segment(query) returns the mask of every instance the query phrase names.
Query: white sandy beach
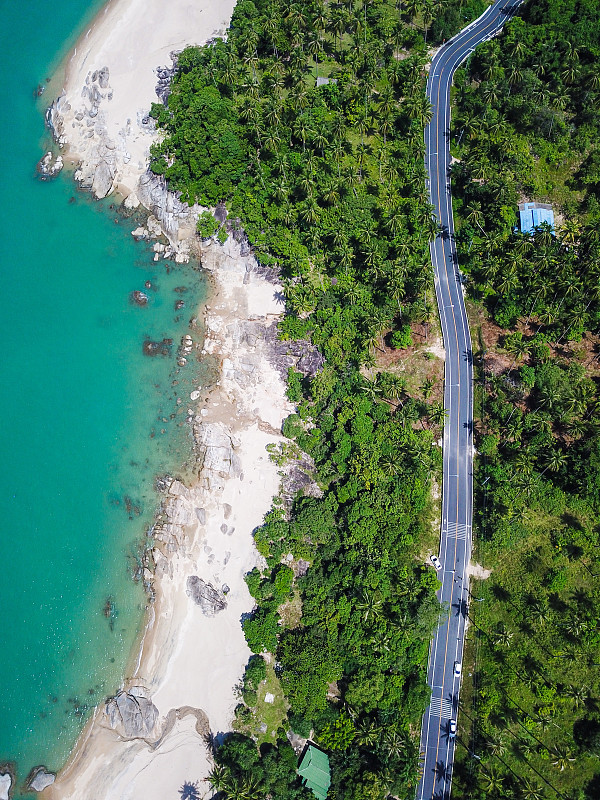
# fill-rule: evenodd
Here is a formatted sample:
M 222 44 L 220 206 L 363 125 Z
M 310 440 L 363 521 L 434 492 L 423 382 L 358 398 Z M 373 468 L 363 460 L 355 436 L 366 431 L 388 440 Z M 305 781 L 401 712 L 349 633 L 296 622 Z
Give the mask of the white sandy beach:
M 123 800 L 140 797 L 150 800 L 174 797 L 185 782 L 203 781 L 211 767 L 204 736 L 230 730 L 237 698 L 235 690 L 250 654 L 241 627 L 241 616 L 253 608 L 243 577 L 258 561 L 251 532 L 261 522 L 279 488 L 280 477 L 266 450 L 267 443 L 281 441 L 282 420 L 293 410 L 278 370 L 270 364 L 270 346 L 263 333 L 283 313 L 277 286 L 259 275 L 252 255 L 243 255 L 231 236 L 224 246 L 212 243 L 202 255 L 203 266 L 211 272 L 215 288 L 206 313 L 206 339 L 189 345 L 186 358 L 212 355 L 222 367 L 217 386 L 195 401 L 185 397 L 199 455 L 198 480 L 190 486 L 174 481 L 165 493 L 155 532 L 154 601 L 139 654 L 134 654 L 121 699 L 129 711 L 143 705 L 145 715 L 125 719 L 124 706 L 101 704 L 80 738 L 70 760 L 44 795 L 59 800 Z M 99 196 L 115 190 L 137 202 L 140 178 L 146 173 L 149 144 L 157 134 L 143 122 L 155 96 L 156 68 L 170 64 L 169 54 L 189 44 L 200 43 L 225 30 L 234 5 L 233 0 L 169 0 L 111 0 L 69 58 L 65 87 L 53 115 L 69 159 L 82 164 L 75 176 Z M 199 605 L 189 579 L 209 588 L 227 606 L 212 615 Z M 147 203 L 159 219 L 173 199 L 160 196 L 156 205 Z M 163 227 L 172 243 L 182 236 Z M 201 795 L 210 787 L 200 782 Z
M 238 246 L 230 240 L 225 246 L 211 245 L 203 260 L 218 284 L 206 320 L 205 351 L 221 358 L 224 365 L 221 380 L 197 410 L 195 428 L 196 440 L 206 443 L 204 465 L 196 485 L 186 487 L 175 481 L 163 503 L 164 513 L 157 532 L 155 589 L 157 594 L 137 667 L 124 687 L 143 686 L 159 713 L 150 736 L 125 741 L 122 729 L 112 730 L 102 706 L 80 740 L 72 759 L 48 793 L 53 798 L 122 800 L 142 796 L 152 800 L 175 794 L 185 781 L 201 781 L 211 768 L 203 734 L 230 731 L 237 698 L 234 691 L 250 654 L 240 623 L 241 616 L 253 608 L 243 577 L 258 560 L 251 532 L 261 522 L 279 488 L 279 473 L 266 452 L 266 444 L 283 440 L 278 431 L 285 416 L 291 412 L 279 373 L 268 363 L 264 341 L 244 342 L 249 324 L 253 333 L 281 313 L 274 285 L 246 269 L 249 258 L 240 257 Z M 210 618 L 186 594 L 188 577 L 197 576 L 218 590 L 227 585 L 227 607 Z M 196 726 L 196 710 L 208 724 Z
M 235 4 L 235 0 L 114 0 L 110 0 L 78 42 L 67 62 L 64 87 L 58 106 L 62 124 L 60 135 L 70 157 L 82 164 L 79 177 L 86 179 L 97 196 L 104 196 L 117 187 L 126 195 L 134 191 L 139 176 L 146 170 L 150 145 L 155 135 L 152 124 L 145 123 L 152 102 L 158 102 L 156 87 L 159 80 L 157 70 L 172 67 L 171 53 L 190 45 L 203 43 L 226 30 Z

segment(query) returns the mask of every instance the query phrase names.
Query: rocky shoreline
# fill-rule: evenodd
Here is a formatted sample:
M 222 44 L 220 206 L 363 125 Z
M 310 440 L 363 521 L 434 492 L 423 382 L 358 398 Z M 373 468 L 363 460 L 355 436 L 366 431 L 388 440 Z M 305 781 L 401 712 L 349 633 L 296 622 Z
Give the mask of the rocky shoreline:
M 201 356 L 217 358 L 221 374 L 215 386 L 202 397 L 190 398 L 188 421 L 192 428 L 196 459 L 197 480 L 189 485 L 171 477 L 160 481 L 161 505 L 149 537 L 153 546 L 147 550 L 143 578 L 150 598 L 148 618 L 137 664 L 121 691 L 98 708 L 72 759 L 49 792 L 52 798 L 81 798 L 82 786 L 106 784 L 106 793 L 96 793 L 94 797 L 119 798 L 119 785 L 97 761 L 99 751 L 111 762 L 127 757 L 121 773 L 141 788 L 157 756 L 180 740 L 183 748 L 200 747 L 207 764 L 200 781 L 207 775 L 210 755 L 205 745 L 211 734 L 230 728 L 236 701 L 234 689 L 249 656 L 239 619 L 253 608 L 243 577 L 258 561 L 251 534 L 278 492 L 282 476 L 266 451 L 267 445 L 285 441 L 281 433 L 282 421 L 294 408 L 286 399 L 284 377 L 292 364 L 311 371 L 320 367 L 320 356 L 302 343 L 280 342 L 275 328 L 282 311 L 280 286 L 264 277 L 251 252 L 241 256 L 242 247 L 232 234 L 224 245 L 215 242 L 202 246 L 202 265 L 212 275 L 214 290 L 205 315 L 206 335 L 203 344 L 182 342 L 188 349 L 201 348 Z M 205 674 L 209 684 L 197 684 L 190 672 Z M 175 672 L 187 691 L 171 683 Z M 187 716 L 195 718 L 195 728 L 188 726 Z M 222 677 L 221 682 L 214 680 L 215 667 Z
M 154 260 L 165 258 L 181 263 L 195 256 L 212 277 L 213 293 L 204 313 L 205 337 L 202 343 L 185 336 L 176 355 L 179 364 L 197 356 L 217 360 L 221 374 L 210 392 L 191 392 L 187 418 L 193 432 L 197 478 L 190 486 L 177 479 L 161 479 L 161 505 L 151 530 L 142 575 L 149 598 L 147 622 L 135 665 L 120 691 L 97 708 L 70 760 L 46 792 L 50 798 L 80 798 L 93 783 L 95 797 L 120 798 L 124 782 L 151 797 L 159 796 L 148 782 L 162 752 L 175 748 L 187 764 L 187 752 L 204 752 L 204 772 L 196 777 L 201 783 L 209 770 L 210 756 L 205 744 L 213 733 L 230 729 L 236 703 L 235 688 L 250 654 L 239 621 L 254 605 L 243 577 L 258 561 L 251 534 L 279 491 L 281 475 L 265 448 L 283 442 L 282 421 L 294 408 L 285 396 L 285 378 L 291 365 L 311 376 L 321 367 L 321 356 L 304 342 L 281 342 L 275 328 L 283 311 L 282 292 L 276 274 L 259 266 L 239 225 L 227 221 L 224 207 L 215 210 L 229 234 L 225 243 L 200 240 L 195 231 L 201 207 L 189 207 L 168 191 L 163 179 L 145 170 L 135 177 L 135 186 L 123 187 L 120 169 L 128 163 L 123 143 L 111 146 L 103 120 L 103 106 L 111 101 L 110 71 L 102 69 L 91 73 L 82 94 L 83 110 L 74 110 L 63 95 L 49 110 L 48 119 L 58 143 L 67 147 L 67 159 L 77 149 L 66 132 L 68 119 L 75 118 L 76 139 L 85 131 L 89 143 L 73 175 L 81 187 L 100 197 L 119 190 L 124 196 L 123 211 L 146 208 L 148 219 L 132 231 L 135 238 L 153 241 Z M 173 770 L 171 791 L 188 775 Z M 144 306 L 144 293 L 140 291 L 130 301 Z M 161 73 L 161 92 L 168 91 L 165 73 Z
M 187 419 L 193 433 L 197 476 L 186 484 L 175 477 L 158 480 L 161 504 L 150 532 L 142 572 L 149 599 L 145 630 L 121 691 L 97 707 L 64 769 L 43 796 L 63 800 L 92 796 L 97 800 L 142 796 L 152 800 L 175 794 L 190 778 L 202 787 L 211 763 L 207 742 L 214 733 L 230 730 L 237 698 L 235 690 L 250 654 L 240 621 L 254 606 L 243 577 L 259 560 L 252 536 L 280 490 L 283 473 L 266 449 L 283 445 L 282 422 L 295 409 L 287 399 L 285 380 L 290 366 L 312 376 L 323 363 L 316 350 L 303 342 L 281 342 L 275 329 L 283 311 L 282 288 L 275 273 L 259 266 L 238 223 L 227 220 L 224 205 L 213 211 L 229 235 L 225 242 L 201 241 L 195 230 L 201 207 L 189 207 L 167 189 L 163 178 L 148 172 L 148 148 L 157 135 L 149 112 L 151 102 L 167 96 L 177 51 L 190 41 L 191 16 L 196 15 L 197 41 L 205 41 L 223 30 L 235 3 L 231 0 L 203 2 L 192 12 L 183 0 L 173 0 L 167 19 L 160 0 L 111 0 L 69 58 L 65 88 L 49 109 L 46 117 L 61 156 L 45 155 L 40 164 L 40 176 L 50 178 L 59 163 L 73 164 L 75 180 L 97 198 L 120 194 L 125 214 L 146 208 L 148 217 L 131 232 L 136 238 L 153 242 L 153 258 L 182 263 L 195 256 L 211 277 L 212 292 L 208 305 L 198 313 L 204 315 L 205 337 L 201 343 L 192 329 L 173 354 L 171 342 L 148 342 L 149 355 L 164 353 L 181 364 L 196 358 L 213 360 L 220 372 L 211 390 L 195 389 L 187 400 Z M 293 465 L 291 483 L 308 481 L 298 465 Z M 143 307 L 145 294 L 141 289 L 129 301 Z M 132 44 L 146 39 L 145 50 Z

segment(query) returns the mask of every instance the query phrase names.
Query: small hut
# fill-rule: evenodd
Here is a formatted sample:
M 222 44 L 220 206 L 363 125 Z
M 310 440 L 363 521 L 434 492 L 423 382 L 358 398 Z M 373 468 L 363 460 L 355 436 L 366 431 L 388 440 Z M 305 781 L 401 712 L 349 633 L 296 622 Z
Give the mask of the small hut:
M 554 214 L 551 204 L 532 202 L 519 203 L 520 228 L 522 233 L 532 233 L 544 223 L 549 225 L 552 230 L 554 230 Z
M 319 800 L 325 800 L 331 782 L 329 760 L 327 754 L 317 748 L 309 743 L 304 753 L 297 771 L 306 787 L 310 789 Z

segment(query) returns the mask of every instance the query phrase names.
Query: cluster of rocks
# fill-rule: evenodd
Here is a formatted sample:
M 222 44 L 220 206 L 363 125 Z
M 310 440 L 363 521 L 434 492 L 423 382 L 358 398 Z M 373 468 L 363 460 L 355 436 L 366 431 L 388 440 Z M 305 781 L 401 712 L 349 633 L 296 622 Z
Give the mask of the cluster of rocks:
M 75 178 L 83 188 L 87 188 L 98 198 L 105 197 L 115 190 L 122 177 L 123 167 L 131 161 L 127 143 L 137 129 L 152 134 L 156 128 L 154 122 L 145 111 L 138 112 L 136 120 L 128 120 L 118 134 L 109 134 L 105 106 L 113 97 L 109 67 L 103 66 L 88 73 L 81 91 L 81 102 L 63 94 L 54 101 L 46 111 L 46 121 L 55 141 L 62 147 L 69 143 L 81 159 Z M 154 247 L 156 260 L 161 257 L 172 258 L 181 263 L 189 259 L 189 239 L 194 234 L 200 208 L 182 203 L 178 195 L 168 191 L 164 179 L 147 170 L 138 177 L 135 191 L 130 192 L 124 204 L 126 210 L 131 210 L 143 205 L 154 218 L 149 220 L 147 228 L 133 233 L 149 239 L 165 236 L 169 244 L 157 242 Z M 158 67 L 156 71 L 157 79 L 156 94 L 164 103 L 168 96 L 171 81 L 176 69 L 178 52 L 171 54 L 172 67 Z M 48 153 L 39 161 L 38 172 L 44 178 L 51 178 L 62 169 L 62 157 Z M 224 205 L 219 213 L 226 216 Z
M 270 362 L 278 371 L 284 380 L 287 380 L 288 368 L 293 367 L 307 377 L 314 377 L 323 367 L 325 359 L 316 346 L 306 340 L 284 340 L 279 339 L 276 322 L 263 328 L 265 340 L 268 344 L 268 351 Z
M 144 355 L 155 357 L 156 356 L 170 356 L 173 343 L 173 339 L 169 338 L 164 338 L 163 340 L 157 341 L 146 339 L 143 344 L 143 351 Z
M 161 258 L 174 260 L 178 263 L 182 263 L 188 259 L 188 248 L 171 245 L 166 238 L 160 224 L 154 215 L 150 213 L 144 225 L 140 225 L 132 231 L 132 236 L 138 241 L 143 240 L 147 241 L 156 240 L 164 240 L 162 241 L 155 241 L 153 245 L 154 257 L 155 262 Z M 131 204 L 131 194 L 125 202 Z M 139 201 L 136 196 L 137 207 L 139 205 Z
M 301 454 L 298 458 L 291 461 L 284 472 L 282 480 L 282 498 L 287 506 L 291 508 L 294 500 L 301 492 L 303 496 L 309 496 L 319 498 L 323 496 L 323 492 L 314 478 L 316 472 L 314 462 L 310 457 L 305 454 Z
M 240 219 L 237 218 L 232 221 L 228 219 L 228 233 L 232 234 L 235 241 L 240 247 L 240 256 L 245 257 L 251 254 L 252 249 L 247 236 L 244 230 Z
M 104 66 L 99 70 L 94 71 L 86 77 L 86 83 L 82 90 L 82 97 L 89 100 L 88 117 L 93 118 L 97 116 L 101 100 L 107 97 L 108 101 L 112 99 L 112 91 L 109 90 L 107 94 L 103 94 L 103 91 L 109 89 L 109 82 L 110 74 L 108 66 Z
M 152 556 L 155 575 L 172 574 L 172 567 L 168 557 L 175 553 L 185 553 L 188 540 L 188 531 L 192 532 L 191 526 L 195 527 L 204 511 L 197 507 L 194 493 L 178 480 L 171 480 L 161 504 L 161 509 L 154 524 L 149 533 L 155 544 Z
M 142 240 L 146 240 L 157 239 L 163 237 L 163 233 L 160 224 L 154 215 L 150 214 L 147 219 L 144 226 L 140 226 L 132 231 L 132 235 L 137 241 Z
M 188 358 L 193 351 L 194 347 L 194 343 L 190 334 L 187 333 L 182 337 L 180 346 L 178 350 L 178 355 L 177 362 L 179 366 L 185 366 Z M 195 396 L 191 397 L 192 400 L 196 400 L 200 396 L 200 392 Z M 179 301 L 183 306 L 183 301 Z M 176 302 L 176 308 L 178 307 Z
M 208 423 L 203 421 L 201 417 L 194 417 L 193 434 L 195 446 L 196 461 L 200 470 L 199 475 L 202 479 L 203 487 L 209 491 L 224 489 L 224 481 L 230 477 L 239 477 L 241 473 L 241 467 L 239 459 L 235 451 L 239 444 L 225 424 L 220 422 Z
M 113 189 L 117 168 L 117 157 L 116 144 L 111 140 L 107 139 L 99 142 L 95 149 L 95 164 L 93 172 L 88 172 L 80 167 L 75 173 L 75 178 L 80 184 L 82 188 L 90 190 L 98 199 L 106 197 Z
M 26 792 L 41 792 L 49 786 L 53 784 L 56 778 L 55 774 L 47 770 L 45 766 L 36 766 L 30 772 L 24 784 L 24 788 Z M 5 764 L 0 766 L 0 800 L 7 800 L 11 797 L 15 787 L 16 779 L 14 765 L 10 764 Z
M 211 584 L 206 582 L 198 576 L 192 575 L 187 578 L 186 587 L 186 593 L 195 604 L 199 606 L 205 616 L 212 617 L 227 607 L 227 602 L 222 591 L 215 589 Z
M 122 690 L 114 697 L 108 699 L 105 705 L 105 716 L 109 725 L 120 736 L 125 739 L 142 738 L 146 739 L 155 737 L 158 718 L 158 710 L 152 702 L 147 690 L 141 686 L 133 686 L 128 691 Z
M 155 70 L 158 80 L 155 88 L 156 94 L 162 103 L 166 105 L 170 92 L 170 85 L 177 68 L 177 60 L 179 53 L 175 51 L 170 53 L 170 56 L 173 63 L 172 67 L 160 67 Z
M 12 771 L 9 770 L 8 766 L 4 766 L 0 772 L 0 800 L 9 800 L 14 782 Z
M 148 171 L 140 177 L 138 184 L 137 197 L 140 203 L 151 212 L 171 244 L 175 246 L 194 235 L 200 209 L 199 205 L 191 207 L 181 201 L 177 195 L 168 191 L 164 177 L 156 175 Z M 181 247 L 177 247 L 178 253 Z
M 82 162 L 75 173 L 75 178 L 83 188 L 89 189 L 98 198 L 104 198 L 113 191 L 117 172 L 120 162 L 127 163 L 130 159 L 130 155 L 116 144 L 109 136 L 100 107 L 102 102 L 112 100 L 112 92 L 109 83 L 110 76 L 108 67 L 105 66 L 88 74 L 82 90 L 82 106 L 74 112 L 73 126 L 79 125 L 84 142 L 89 140 Z M 55 140 L 62 147 L 68 142 L 65 130 L 66 119 L 73 110 L 65 96 L 61 95 L 47 110 L 46 120 Z
M 55 155 L 52 151 L 48 151 L 39 161 L 36 168 L 38 176 L 43 180 L 50 180 L 56 177 L 61 171 L 64 165 L 61 154 Z
M 64 95 L 60 95 L 47 109 L 45 115 L 46 124 L 51 132 L 55 142 L 62 147 L 66 144 L 66 138 L 64 129 L 65 121 L 65 115 L 71 111 L 71 106 Z
M 254 384 L 261 371 L 262 358 L 266 357 L 271 365 L 276 368 L 283 380 L 287 381 L 288 369 L 292 367 L 309 377 L 313 377 L 323 366 L 324 358 L 317 348 L 306 340 L 279 340 L 276 320 L 266 325 L 264 321 L 251 320 L 232 324 L 230 328 L 234 350 L 238 355 L 236 359 L 223 358 L 223 377 L 236 381 L 241 388 L 246 388 Z M 255 351 L 261 344 L 264 345 L 264 352 Z

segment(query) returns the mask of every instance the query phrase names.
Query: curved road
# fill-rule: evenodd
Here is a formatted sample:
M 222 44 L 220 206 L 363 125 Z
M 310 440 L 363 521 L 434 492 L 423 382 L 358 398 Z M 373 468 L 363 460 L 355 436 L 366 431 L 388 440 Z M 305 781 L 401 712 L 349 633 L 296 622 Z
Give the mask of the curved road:
M 455 70 L 473 51 L 478 44 L 494 36 L 515 12 L 521 0 L 498 0 L 479 18 L 439 49 L 431 65 L 426 92 L 432 106 L 433 117 L 425 132 L 426 164 L 430 196 L 441 231 L 430 246 L 437 300 L 446 354 L 444 400 L 447 417 L 444 429 L 443 454 L 442 516 L 439 558 L 441 562 L 439 600 L 449 611 L 449 616 L 438 628 L 431 645 L 428 669 L 428 682 L 432 690 L 431 702 L 423 717 L 421 740 L 422 775 L 416 794 L 417 800 L 448 800 L 451 792 L 452 772 L 456 740 L 449 735 L 450 719 L 457 720 L 460 680 L 454 673 L 455 662 L 462 663 L 464 637 L 468 598 L 468 576 L 465 571 L 471 552 L 473 483 L 473 378 L 471 342 L 455 248 L 449 170 L 450 88 Z

